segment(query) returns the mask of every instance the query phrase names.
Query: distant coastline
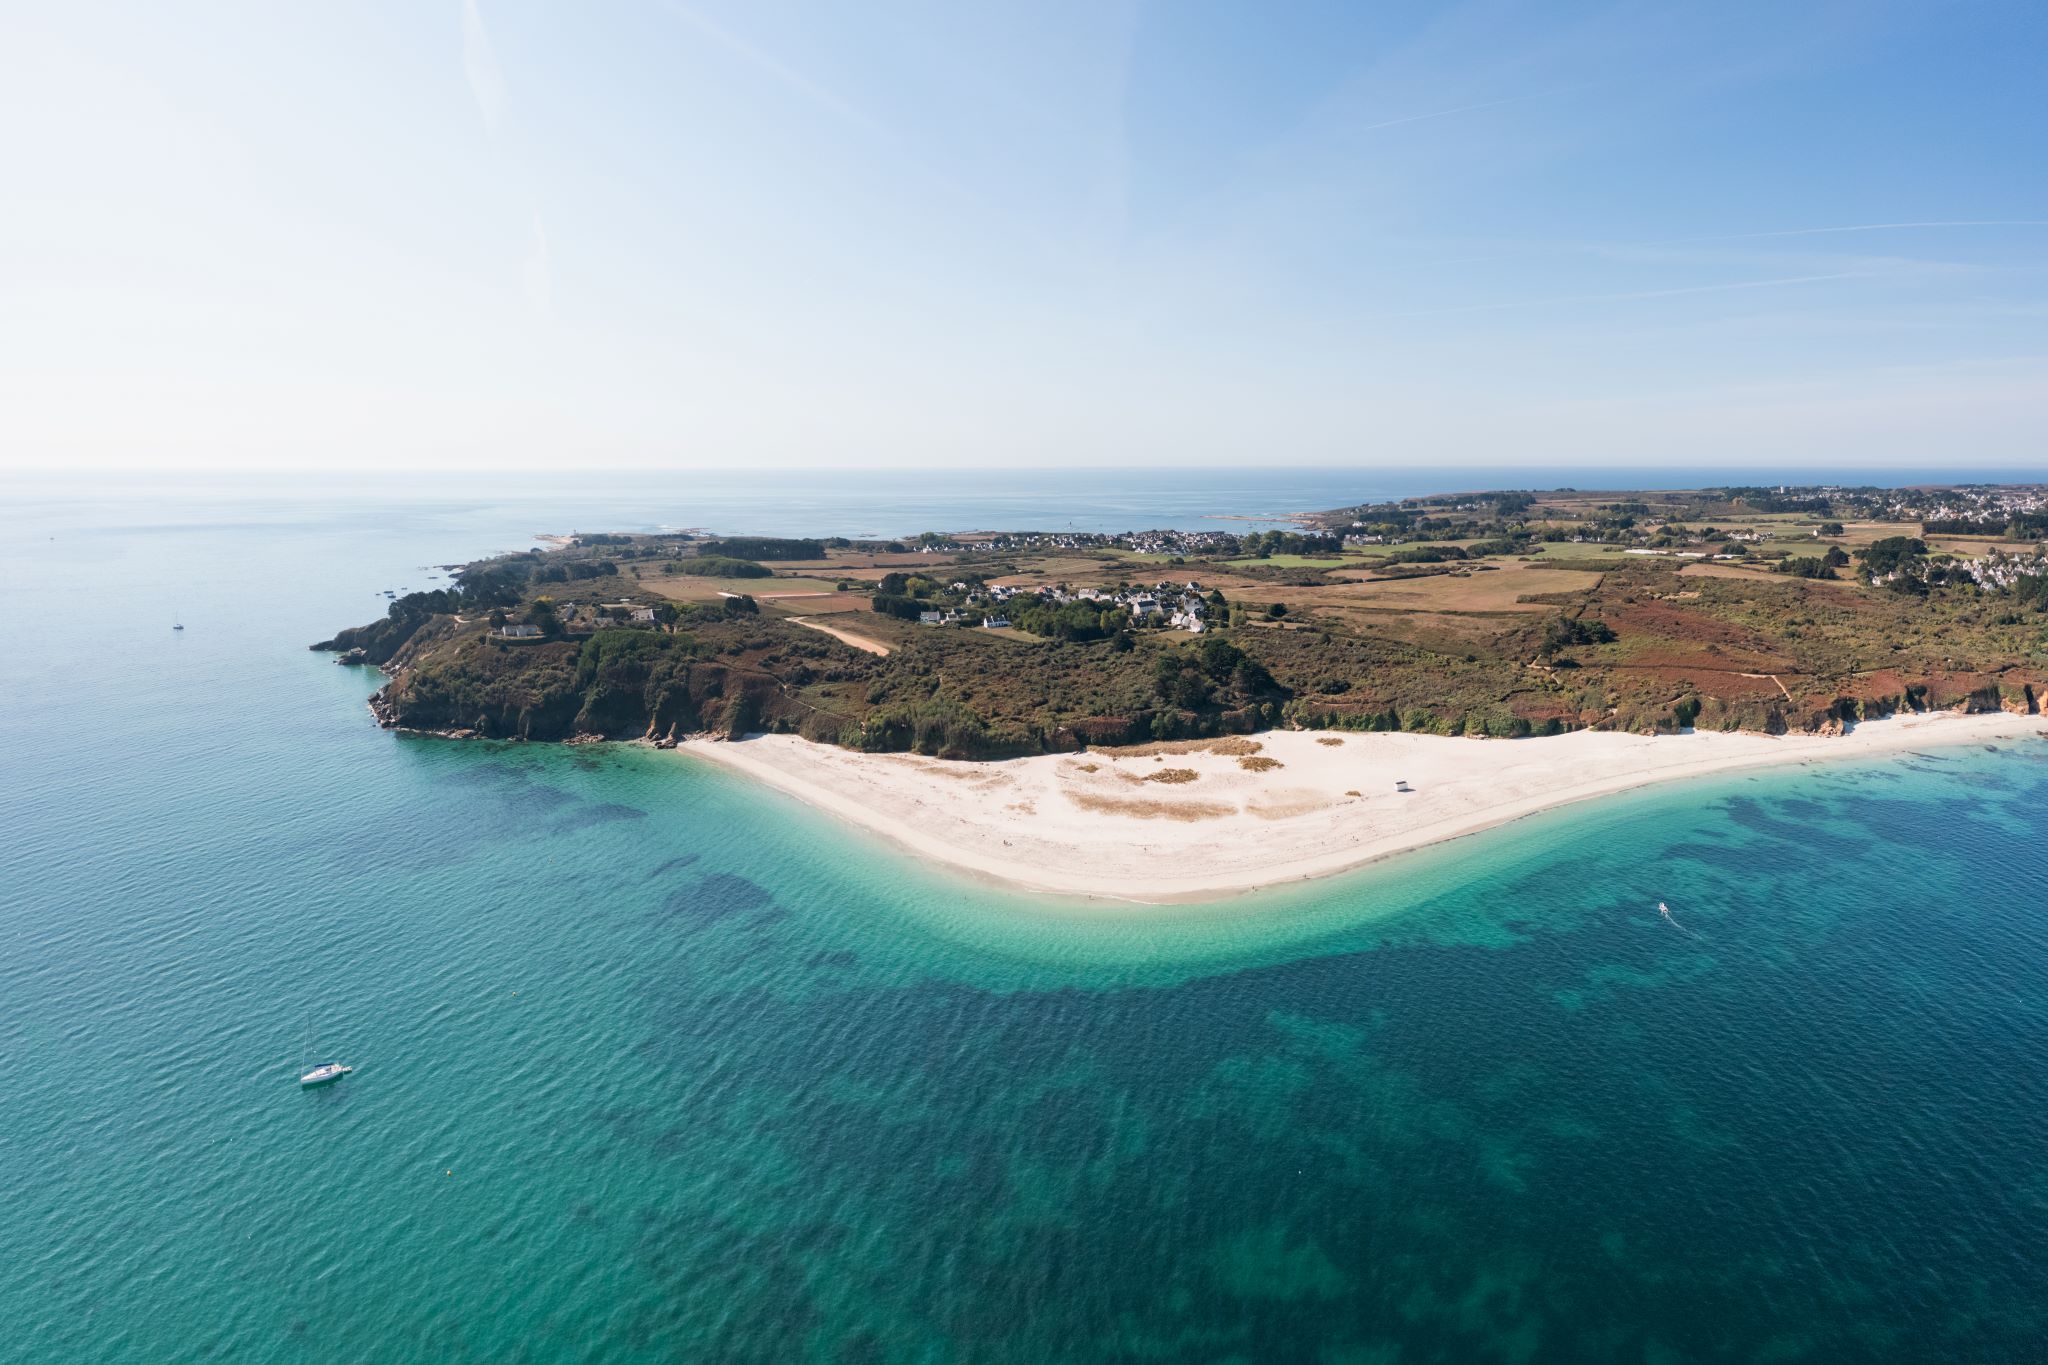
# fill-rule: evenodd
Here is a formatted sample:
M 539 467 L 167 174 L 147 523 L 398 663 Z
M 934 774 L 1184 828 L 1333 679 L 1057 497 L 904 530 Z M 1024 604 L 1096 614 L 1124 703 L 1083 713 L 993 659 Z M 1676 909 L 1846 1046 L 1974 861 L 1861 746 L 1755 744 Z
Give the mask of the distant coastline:
M 897 754 L 864 754 L 780 734 L 735 741 L 688 739 L 679 751 L 758 780 L 937 865 L 1018 889 L 1116 902 L 1161 904 L 1214 900 L 1333 874 L 1556 808 L 1649 785 L 1749 768 L 1872 757 L 1942 746 L 2026 742 L 2048 734 L 2040 717 L 2023 714 L 1942 712 L 1862 722 L 1840 735 L 1687 734 L 1655 736 L 1593 731 L 1515 741 L 1295 731 L 969 764 Z

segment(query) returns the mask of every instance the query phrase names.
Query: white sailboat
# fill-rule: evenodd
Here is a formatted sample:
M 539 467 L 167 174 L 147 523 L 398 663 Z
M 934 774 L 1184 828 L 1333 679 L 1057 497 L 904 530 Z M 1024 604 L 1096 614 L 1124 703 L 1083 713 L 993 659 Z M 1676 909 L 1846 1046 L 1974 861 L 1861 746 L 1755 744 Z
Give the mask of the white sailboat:
M 331 1083 L 352 1072 L 354 1068 L 346 1064 L 336 1062 L 322 1064 L 304 1072 L 300 1077 L 301 1087 L 312 1087 Z
M 351 1073 L 355 1069 L 347 1064 L 339 1062 L 327 1062 L 307 1068 L 305 1060 L 306 1049 L 302 1047 L 301 1070 L 299 1082 L 303 1089 L 332 1083 Z M 310 1023 L 308 1029 L 308 1044 L 310 1041 Z

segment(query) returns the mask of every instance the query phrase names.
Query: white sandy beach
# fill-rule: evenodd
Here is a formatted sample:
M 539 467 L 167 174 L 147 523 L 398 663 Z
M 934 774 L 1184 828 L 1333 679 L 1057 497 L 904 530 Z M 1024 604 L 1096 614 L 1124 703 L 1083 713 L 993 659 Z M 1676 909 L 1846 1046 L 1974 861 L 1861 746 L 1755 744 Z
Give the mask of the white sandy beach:
M 1848 758 L 1957 744 L 2006 742 L 2048 735 L 2048 720 L 2028 715 L 1937 713 L 1861 723 L 1842 736 L 1694 733 L 1655 737 L 1590 731 L 1513 741 L 1325 732 L 1270 732 L 1200 750 L 1170 753 L 1097 751 L 986 763 L 945 762 L 908 755 L 865 755 L 788 736 L 763 736 L 736 742 L 689 740 L 683 751 L 741 771 L 932 860 L 1025 889 L 1140 902 L 1202 901 L 1350 869 L 1372 860 L 1482 830 L 1551 808 L 1652 783 L 1755 766 Z

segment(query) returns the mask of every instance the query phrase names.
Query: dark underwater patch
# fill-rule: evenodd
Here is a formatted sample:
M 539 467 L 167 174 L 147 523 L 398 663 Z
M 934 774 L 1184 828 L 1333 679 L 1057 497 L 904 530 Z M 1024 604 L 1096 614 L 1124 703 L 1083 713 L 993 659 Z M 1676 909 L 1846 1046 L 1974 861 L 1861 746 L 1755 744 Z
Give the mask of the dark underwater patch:
M 570 833 L 607 824 L 648 819 L 646 811 L 615 803 L 599 803 L 582 807 L 568 813 L 555 822 L 552 828 L 555 833 Z
M 787 913 L 776 905 L 773 895 L 763 886 L 746 878 L 728 873 L 714 873 L 689 886 L 670 893 L 662 902 L 659 912 L 666 917 L 706 924 L 747 916 L 759 921 L 778 919 Z

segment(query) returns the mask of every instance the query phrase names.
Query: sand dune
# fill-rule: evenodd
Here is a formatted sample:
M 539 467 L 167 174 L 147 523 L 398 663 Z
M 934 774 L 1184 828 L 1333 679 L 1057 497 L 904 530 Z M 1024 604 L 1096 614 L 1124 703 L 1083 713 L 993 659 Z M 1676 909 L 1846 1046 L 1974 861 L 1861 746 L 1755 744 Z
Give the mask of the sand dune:
M 788 736 L 762 736 L 738 742 L 691 740 L 681 750 L 746 773 L 922 855 L 1020 888 L 1140 902 L 1198 901 L 1346 870 L 1381 857 L 1498 825 L 1546 809 L 1651 783 L 1751 766 L 1837 759 L 1950 744 L 2029 740 L 2048 732 L 2039 716 L 1941 714 L 1868 722 L 1839 737 L 1698 733 L 1658 737 L 1590 732 L 1516 741 L 1451 739 L 1416 735 L 1274 732 L 1244 739 L 967 764 L 905 755 L 865 755 Z

